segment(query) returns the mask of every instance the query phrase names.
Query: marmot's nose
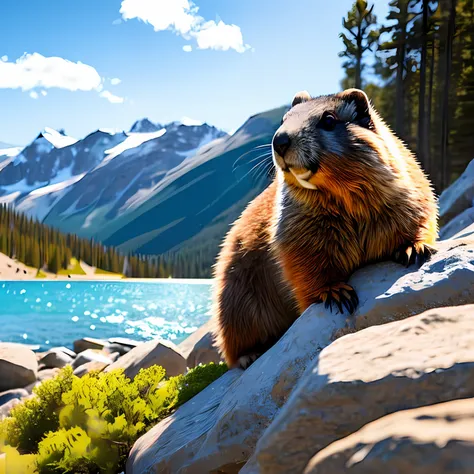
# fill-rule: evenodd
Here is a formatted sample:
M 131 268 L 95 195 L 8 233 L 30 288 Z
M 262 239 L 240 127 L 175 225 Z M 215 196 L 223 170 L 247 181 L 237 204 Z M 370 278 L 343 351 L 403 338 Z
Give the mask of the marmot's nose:
M 283 158 L 284 156 L 291 144 L 291 140 L 289 135 L 285 132 L 278 132 L 280 133 L 276 133 L 274 137 L 272 142 L 274 150 Z

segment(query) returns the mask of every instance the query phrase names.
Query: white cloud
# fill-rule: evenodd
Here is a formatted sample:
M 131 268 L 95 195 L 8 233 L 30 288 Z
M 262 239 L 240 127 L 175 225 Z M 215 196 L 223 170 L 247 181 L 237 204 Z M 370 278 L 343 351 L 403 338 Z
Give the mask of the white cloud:
M 120 12 L 124 20 L 138 19 L 153 26 L 155 31 L 161 31 L 171 29 L 181 34 L 185 34 L 189 32 L 198 18 L 196 14 L 198 9 L 188 0 L 123 0 L 121 6 Z
M 74 62 L 58 57 L 46 57 L 38 53 L 25 54 L 15 61 L 8 62 L 8 56 L 2 56 L 0 63 L 0 89 L 20 89 L 24 91 L 30 91 L 30 97 L 37 100 L 39 96 L 37 89 L 42 89 L 40 92 L 42 96 L 46 96 L 48 92 L 44 89 L 57 88 L 72 91 L 94 91 L 99 93 L 100 97 L 106 98 L 110 103 L 122 103 L 124 99 L 114 95 L 107 91 L 103 91 L 104 80 L 94 67 L 80 62 Z M 112 78 L 109 83 L 116 85 L 122 82 L 117 78 Z
M 26 53 L 14 62 L 0 62 L 0 88 L 20 88 L 25 91 L 40 87 L 47 88 L 59 88 L 74 91 L 80 90 L 85 91 L 95 90 L 100 84 L 102 80 L 96 70 L 91 66 L 79 62 L 75 63 L 59 57 L 45 57 L 38 53 L 28 54 Z
M 112 78 L 110 81 L 111 85 L 117 85 L 121 83 L 122 82 L 121 79 L 117 78 Z
M 222 50 L 226 51 L 230 49 L 233 49 L 240 53 L 244 52 L 249 48 L 248 45 L 244 45 L 241 29 L 236 25 L 228 25 L 221 21 L 217 23 L 213 21 L 210 21 L 203 24 L 200 30 L 192 33 L 192 35 L 196 38 L 199 49 L 209 49 Z
M 109 91 L 108 90 L 105 90 L 100 93 L 99 96 L 106 99 L 110 102 L 115 104 L 122 103 L 124 102 L 124 98 L 122 97 L 117 96 L 113 94 Z
M 192 52 L 192 46 L 190 45 L 186 45 L 184 46 L 183 47 L 183 51 L 188 52 Z
M 249 45 L 244 44 L 242 33 L 240 27 L 236 25 L 228 25 L 221 21 L 207 21 L 197 13 L 199 9 L 191 0 L 122 0 L 120 12 L 124 20 L 138 19 L 153 26 L 155 31 L 171 30 L 187 39 L 195 38 L 199 49 L 232 50 L 242 53 L 249 49 Z M 189 44 L 182 48 L 187 52 L 192 51 Z

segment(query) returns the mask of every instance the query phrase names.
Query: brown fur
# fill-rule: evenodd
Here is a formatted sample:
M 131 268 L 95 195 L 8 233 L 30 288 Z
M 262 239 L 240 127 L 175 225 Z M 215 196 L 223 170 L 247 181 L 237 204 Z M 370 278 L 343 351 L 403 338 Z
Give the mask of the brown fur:
M 346 282 L 355 270 L 368 263 L 393 258 L 398 261 L 412 263 L 415 255 L 427 257 L 437 237 L 437 206 L 430 184 L 412 154 L 384 123 L 361 91 L 349 90 L 339 94 L 313 99 L 306 94 L 298 95 L 280 130 L 292 132 L 292 146 L 283 159 L 274 152 L 277 174 L 273 183 L 249 205 L 227 235 L 215 268 L 214 314 L 217 344 L 229 365 L 245 367 L 277 341 L 300 314 L 313 303 L 324 302 L 333 303 L 342 310 L 343 304 L 352 313 L 357 303 L 354 291 Z M 324 110 L 331 110 L 342 122 L 334 132 L 322 131 L 319 124 Z M 307 189 L 288 171 L 289 167 L 301 174 L 309 169 L 315 170 L 307 181 L 316 189 Z

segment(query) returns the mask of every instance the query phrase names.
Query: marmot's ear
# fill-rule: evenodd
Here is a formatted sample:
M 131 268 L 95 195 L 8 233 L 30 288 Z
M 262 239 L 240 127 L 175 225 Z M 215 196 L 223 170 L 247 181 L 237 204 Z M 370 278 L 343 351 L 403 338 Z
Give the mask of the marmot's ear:
M 311 98 L 310 94 L 306 91 L 300 91 L 302 92 L 298 92 L 294 97 L 291 106 L 292 107 L 301 103 L 311 100 Z
M 371 129 L 372 124 L 371 115 L 371 107 L 369 99 L 365 92 L 359 89 L 353 88 L 344 91 L 338 94 L 339 97 L 343 99 L 347 103 L 351 103 L 355 104 L 356 114 L 355 121 L 359 122 L 363 126 Z

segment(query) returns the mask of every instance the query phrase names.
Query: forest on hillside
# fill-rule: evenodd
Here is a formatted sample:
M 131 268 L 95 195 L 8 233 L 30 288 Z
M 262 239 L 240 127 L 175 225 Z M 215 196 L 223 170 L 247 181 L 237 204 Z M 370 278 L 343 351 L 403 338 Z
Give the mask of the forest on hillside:
M 364 89 L 371 99 L 375 107 L 391 127 L 413 150 L 439 193 L 461 174 L 474 155 L 474 0 L 391 0 L 387 18 L 378 19 L 374 13 L 374 5 L 364 0 L 357 0 L 343 21 L 341 36 L 343 47 L 340 56 L 344 58 L 345 77 L 342 83 L 342 88 L 355 87 Z
M 0 252 L 35 269 L 48 271 L 56 274 L 62 270 L 67 272 L 73 257 L 103 271 L 120 274 L 128 277 L 145 278 L 149 277 L 158 278 L 166 278 L 173 275 L 173 262 L 168 262 L 162 257 L 155 257 L 136 255 L 123 255 L 113 247 L 106 247 L 100 243 L 93 240 L 84 239 L 72 234 L 65 234 L 38 221 L 16 211 L 2 203 L 0 207 Z M 191 271 L 187 269 L 180 270 L 181 258 L 176 257 L 175 271 Z

